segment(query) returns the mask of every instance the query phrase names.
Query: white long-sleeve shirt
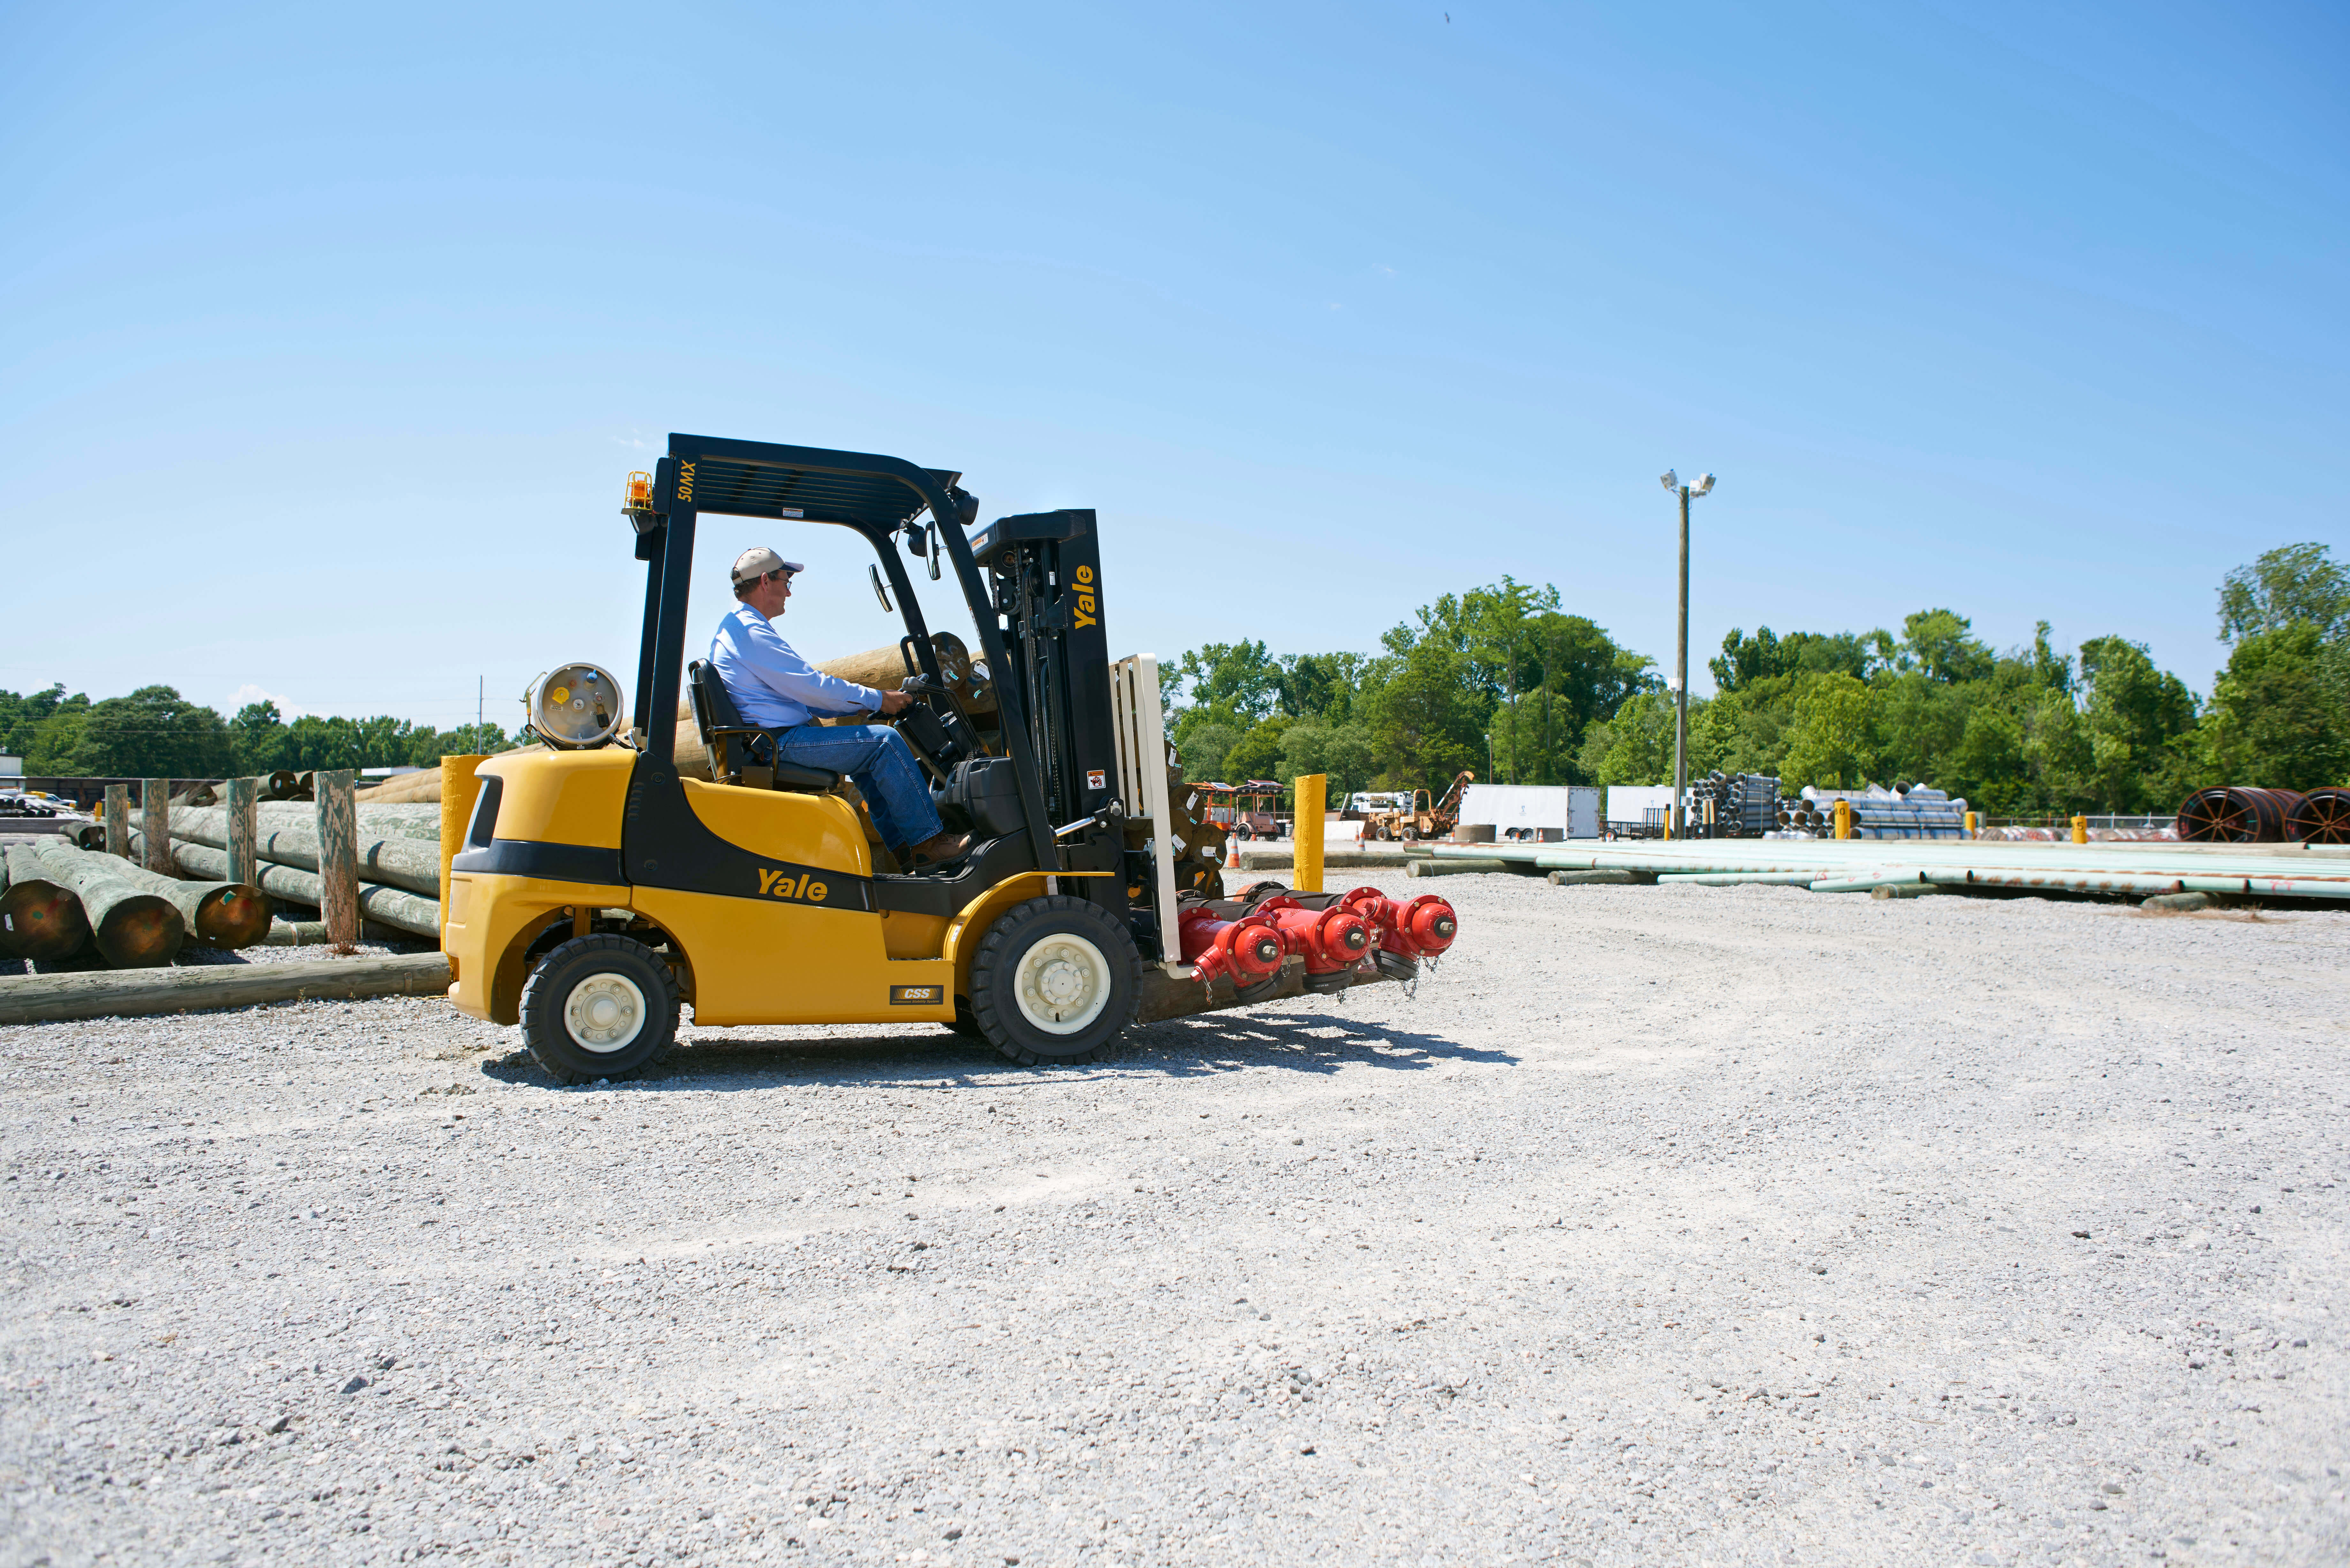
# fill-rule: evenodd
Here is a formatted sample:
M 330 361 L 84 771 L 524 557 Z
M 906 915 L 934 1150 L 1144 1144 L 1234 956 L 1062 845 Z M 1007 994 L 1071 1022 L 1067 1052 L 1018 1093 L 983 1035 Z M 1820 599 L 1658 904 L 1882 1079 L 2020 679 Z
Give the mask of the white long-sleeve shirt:
M 836 714 L 879 710 L 884 699 L 879 691 L 816 670 L 784 640 L 767 618 L 747 604 L 740 604 L 722 620 L 707 656 L 746 724 L 765 729 L 791 728 L 808 722 L 812 713 Z

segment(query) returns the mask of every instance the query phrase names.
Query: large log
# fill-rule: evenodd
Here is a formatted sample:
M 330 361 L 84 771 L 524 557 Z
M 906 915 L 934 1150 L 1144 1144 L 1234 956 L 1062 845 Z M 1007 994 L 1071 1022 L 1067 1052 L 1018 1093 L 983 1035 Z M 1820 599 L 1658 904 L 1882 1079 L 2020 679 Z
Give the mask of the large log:
M 388 886 L 361 884 L 357 903 L 364 917 L 411 933 L 437 940 L 439 936 L 438 902 Z M 261 889 L 274 898 L 317 907 L 320 896 L 319 880 L 315 873 L 265 862 L 260 872 Z M 219 880 L 225 877 L 227 860 L 224 851 L 183 840 L 173 840 L 172 851 L 177 868 L 184 875 L 201 880 Z
M 41 864 L 32 844 L 16 844 L 0 852 L 0 950 L 31 961 L 61 961 L 79 950 L 88 939 L 88 928 L 81 905 L 70 889 L 52 879 Z
M 377 804 L 430 804 L 440 797 L 442 775 L 438 768 L 428 767 L 419 772 L 395 775 L 363 791 L 358 798 L 361 808 Z
M 160 876 L 125 859 L 91 854 L 107 870 L 171 902 L 179 910 L 192 940 L 211 946 L 232 950 L 255 944 L 269 928 L 271 915 L 268 901 L 257 886 L 229 881 L 188 881 Z
M 213 965 L 135 974 L 83 973 L 0 978 L 0 1023 L 25 1023 L 114 1016 L 130 1016 L 248 1006 L 300 1000 L 349 1000 L 394 995 L 444 995 L 451 980 L 446 957 L 437 952 L 369 959 Z
M 257 883 L 259 857 L 257 848 L 257 780 L 248 777 L 233 779 L 227 782 L 225 800 L 223 804 L 224 842 L 220 846 L 227 851 L 231 881 L 249 884 Z
M 129 863 L 77 849 L 61 839 L 44 839 L 36 844 L 36 854 L 52 879 L 70 888 L 78 899 L 89 928 L 91 942 L 109 967 L 123 969 L 168 966 L 187 940 L 187 925 L 178 908 L 165 898 L 133 883 L 122 872 Z
M 157 842 L 156 836 L 168 835 L 169 815 L 169 780 L 161 778 L 149 778 L 142 781 L 140 826 L 149 836 L 151 845 Z M 168 874 L 170 866 L 166 851 L 160 847 L 150 849 L 145 863 L 148 868 L 160 874 Z
M 105 846 L 108 853 L 127 857 L 129 851 L 129 838 L 132 825 L 129 785 L 125 784 L 110 784 L 105 787 L 103 815 L 106 833 Z
M 363 821 L 354 847 L 359 881 L 392 886 L 438 898 L 440 855 L 436 845 L 404 836 L 389 836 L 371 830 Z M 265 819 L 253 841 L 259 860 L 316 872 L 319 867 L 317 837 L 313 825 Z M 232 849 L 230 824 L 221 808 L 194 808 L 174 813 L 172 836 L 213 848 Z M 311 807 L 295 807 L 307 814 Z
M 355 774 L 349 770 L 327 770 L 316 774 L 316 833 L 318 847 L 319 907 L 332 939 L 332 945 L 343 951 L 354 950 L 359 936 L 359 882 L 356 856 Z

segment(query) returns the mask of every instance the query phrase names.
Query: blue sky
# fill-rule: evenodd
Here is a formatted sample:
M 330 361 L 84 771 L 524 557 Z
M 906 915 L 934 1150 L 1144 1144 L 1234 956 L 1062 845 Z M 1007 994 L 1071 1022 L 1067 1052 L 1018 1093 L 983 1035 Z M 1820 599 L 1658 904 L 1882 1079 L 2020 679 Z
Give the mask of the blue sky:
M 10 6 L 1 11 L 0 438 L 13 504 L 0 686 L 118 691 L 158 680 L 224 708 L 255 691 L 309 711 L 470 720 L 479 676 L 500 719 L 537 670 L 588 657 L 631 676 L 641 584 L 617 503 L 671 430 L 880 451 L 962 472 L 988 514 L 1075 504 L 1103 514 L 1107 623 L 1121 652 L 1261 636 L 1282 652 L 1365 647 L 1429 597 L 1514 574 L 1668 663 L 1672 641 L 1673 516 L 1659 471 L 1721 475 L 1697 512 L 1693 661 L 1732 627 L 1860 630 L 1949 605 L 1996 644 L 2121 633 L 2208 691 L 2219 577 L 2266 547 L 2312 538 L 2350 552 L 2336 473 L 2345 426 L 2350 22 L 2319 6 Z M 698 597 L 715 623 L 724 560 L 751 542 L 811 563 L 786 628 L 813 658 L 891 640 L 848 539 L 711 522 Z

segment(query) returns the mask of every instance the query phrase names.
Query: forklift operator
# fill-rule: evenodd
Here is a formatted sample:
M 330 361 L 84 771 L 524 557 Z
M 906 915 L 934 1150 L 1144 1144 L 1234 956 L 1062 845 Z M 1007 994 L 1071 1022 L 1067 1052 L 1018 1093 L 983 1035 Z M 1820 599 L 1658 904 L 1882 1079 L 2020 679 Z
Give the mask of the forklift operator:
M 920 766 L 904 739 L 889 725 L 822 726 L 810 722 L 815 714 L 899 713 L 914 701 L 903 691 L 881 692 L 815 670 L 783 639 L 771 622 L 785 613 L 794 575 L 804 569 L 764 546 L 744 552 L 733 566 L 732 579 L 740 606 L 723 619 L 712 644 L 708 659 L 745 722 L 772 735 L 777 760 L 849 774 L 861 793 L 882 837 L 907 868 L 951 863 L 970 849 L 970 836 L 945 833 Z

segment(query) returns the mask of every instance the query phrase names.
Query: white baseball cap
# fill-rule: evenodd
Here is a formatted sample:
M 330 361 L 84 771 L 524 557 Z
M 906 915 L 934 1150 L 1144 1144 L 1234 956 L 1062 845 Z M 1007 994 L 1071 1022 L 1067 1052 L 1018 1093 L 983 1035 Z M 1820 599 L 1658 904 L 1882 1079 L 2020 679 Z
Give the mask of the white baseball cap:
M 738 557 L 732 569 L 732 583 L 737 587 L 776 571 L 796 575 L 805 569 L 802 564 L 785 561 L 769 547 L 760 546 L 746 551 Z

